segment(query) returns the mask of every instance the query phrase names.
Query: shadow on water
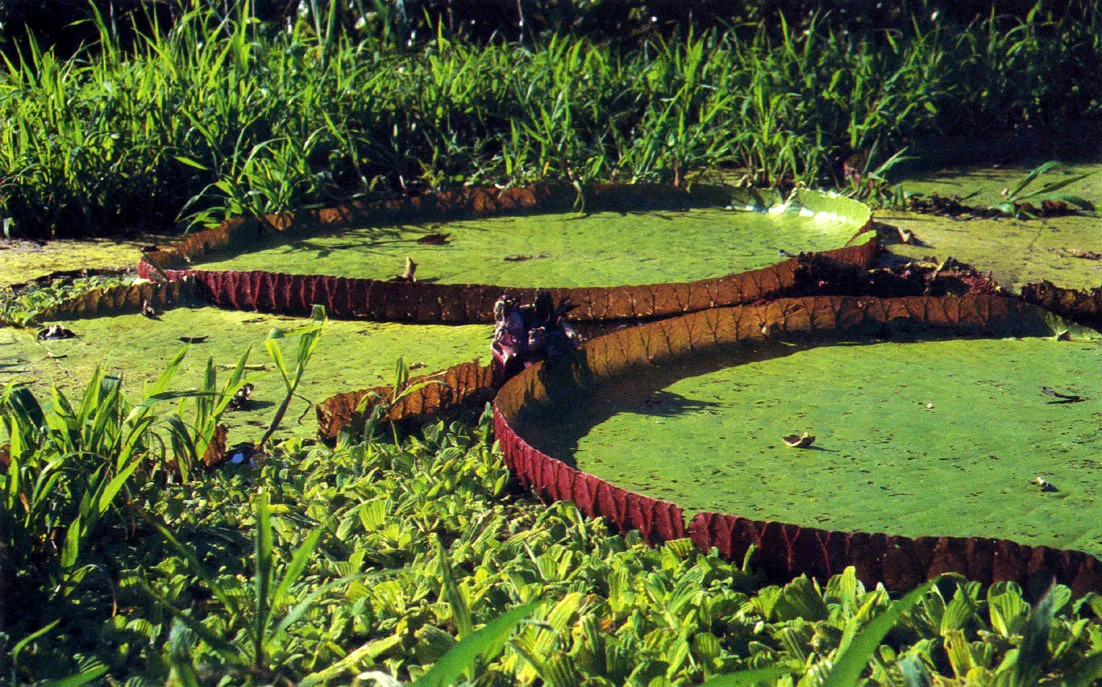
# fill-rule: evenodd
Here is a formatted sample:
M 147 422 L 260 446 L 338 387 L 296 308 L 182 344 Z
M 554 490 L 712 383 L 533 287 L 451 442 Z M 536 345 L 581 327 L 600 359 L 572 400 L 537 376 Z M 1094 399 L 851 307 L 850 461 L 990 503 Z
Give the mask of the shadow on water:
M 703 353 L 666 364 L 641 364 L 629 373 L 607 378 L 597 378 L 591 375 L 583 359 L 546 366 L 542 377 L 550 396 L 543 403 L 527 403 L 517 419 L 520 432 L 534 447 L 575 467 L 575 454 L 581 441 L 592 429 L 616 415 L 626 413 L 652 417 L 656 419 L 719 411 L 726 404 L 689 398 L 666 389 L 680 380 L 706 374 L 728 367 L 790 355 L 808 347 L 800 345 L 760 342 L 754 345 L 730 346 L 715 352 Z
M 353 250 L 370 252 L 374 249 L 405 244 L 416 246 L 419 238 L 432 233 L 432 228 L 416 225 L 379 224 L 359 227 L 353 230 L 342 229 L 323 232 L 304 230 L 293 231 L 292 238 L 287 233 L 280 231 L 267 231 L 254 238 L 212 251 L 202 258 L 204 262 L 227 260 L 242 254 L 282 248 L 285 254 L 312 253 L 315 258 L 325 258 L 340 250 Z M 332 238 L 341 236 L 352 239 L 339 244 L 332 243 Z
M 559 361 L 542 368 L 541 381 L 548 395 L 540 400 L 530 397 L 518 414 L 516 420 L 519 433 L 536 448 L 575 467 L 579 442 L 596 427 L 619 414 L 633 414 L 658 419 L 705 413 L 715 414 L 731 405 L 747 406 L 758 401 L 775 399 L 740 398 L 738 388 L 732 388 L 729 402 L 706 401 L 689 398 L 668 390 L 670 386 L 684 379 L 708 374 L 726 368 L 785 357 L 822 346 L 862 347 L 890 341 L 894 343 L 917 343 L 952 339 L 980 339 L 1028 336 L 1050 336 L 1051 332 L 1045 323 L 1028 318 L 1020 323 L 993 327 L 988 331 L 956 332 L 942 328 L 933 328 L 902 321 L 872 326 L 866 330 L 854 329 L 837 337 L 821 334 L 813 340 L 768 341 L 730 345 L 659 364 L 643 362 L 622 373 L 607 377 L 597 377 L 585 356 L 594 354 L 585 348 L 576 359 Z M 804 450 L 834 453 L 830 447 L 812 446 Z

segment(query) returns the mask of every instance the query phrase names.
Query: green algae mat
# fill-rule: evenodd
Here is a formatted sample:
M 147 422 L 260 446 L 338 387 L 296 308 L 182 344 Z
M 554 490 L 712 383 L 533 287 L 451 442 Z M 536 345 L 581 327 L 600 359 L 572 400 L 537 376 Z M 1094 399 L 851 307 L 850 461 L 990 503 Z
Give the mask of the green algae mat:
M 860 530 L 912 536 L 985 536 L 1102 554 L 1102 498 L 1097 479 L 1102 463 L 1102 395 L 1102 343 L 1026 338 L 895 342 L 786 349 L 781 357 L 725 368 L 720 358 L 674 363 L 658 371 L 607 380 L 594 394 L 554 405 L 554 412 L 526 419 L 518 428 L 536 448 L 624 488 L 680 505 L 686 512 L 713 511 L 834 530 Z M 810 449 L 785 447 L 782 437 L 807 431 L 817 438 Z M 1040 475 L 1057 489 L 1044 493 L 1035 480 Z M 1077 402 L 1046 394 L 1043 389 L 1084 400 Z
M 12 381 L 28 381 L 40 399 L 47 399 L 51 382 L 67 392 L 79 392 L 96 366 L 123 377 L 124 390 L 131 399 L 140 398 L 143 384 L 154 381 L 177 352 L 185 345 L 190 349 L 172 388 L 182 390 L 197 387 L 210 356 L 224 379 L 243 353 L 251 347 L 247 380 L 255 386 L 250 410 L 229 412 L 224 417 L 233 441 L 256 440 L 260 433 L 237 428 L 267 426 L 285 391 L 280 376 L 264 349 L 263 341 L 272 327 L 291 332 L 304 324 L 304 319 L 207 308 L 179 308 L 161 313 L 158 321 L 134 314 L 68 321 L 64 325 L 78 335 L 72 339 L 37 341 L 32 330 L 0 329 L 0 384 Z M 392 383 L 397 359 L 401 356 L 418 375 L 481 357 L 488 361 L 491 327 L 480 325 L 455 326 L 336 321 L 329 320 L 283 425 L 286 432 L 301 436 L 313 435 L 317 428 L 311 406 L 338 392 Z M 295 336 L 283 339 L 284 354 L 293 365 Z M 201 343 L 184 343 L 180 337 L 199 338 Z
M 0 238 L 0 288 L 26 282 L 58 272 L 86 269 L 90 270 L 133 266 L 140 260 L 144 244 L 132 241 L 113 241 L 105 239 L 83 240 L 59 240 L 42 243 L 22 240 L 9 240 Z
M 1097 254 L 1102 254 L 1102 218 L 1095 216 L 1063 216 L 1029 219 L 955 219 L 909 212 L 886 211 L 875 213 L 878 220 L 914 233 L 921 245 L 892 245 L 891 252 L 912 259 L 934 256 L 943 259 L 952 256 L 985 272 L 990 271 L 1003 286 L 1015 292 L 1027 284 L 1047 280 L 1065 288 L 1084 289 L 1102 286 L 1102 263 Z M 969 196 L 967 204 L 986 208 L 1002 201 L 1004 192 L 1012 189 L 1029 172 L 1028 167 L 956 169 L 902 182 L 903 189 L 910 193 Z M 1093 172 L 1095 174 L 1061 189 L 1102 207 L 1102 164 L 1068 166 L 1064 171 L 1047 173 L 1041 179 L 1057 181 L 1063 177 Z
M 553 213 L 476 219 L 437 224 L 386 226 L 346 229 L 325 235 L 289 240 L 275 234 L 243 254 L 213 256 L 192 266 L 204 270 L 261 270 L 299 274 L 317 274 L 387 280 L 403 272 L 407 256 L 417 264 L 416 277 L 419 282 L 450 284 L 475 283 L 517 287 L 578 287 L 633 285 L 695 281 L 765 267 L 784 260 L 784 254 L 827 250 L 844 246 L 864 225 L 868 217 L 835 212 L 825 194 L 819 205 L 774 212 L 739 211 L 721 208 L 642 212 Z

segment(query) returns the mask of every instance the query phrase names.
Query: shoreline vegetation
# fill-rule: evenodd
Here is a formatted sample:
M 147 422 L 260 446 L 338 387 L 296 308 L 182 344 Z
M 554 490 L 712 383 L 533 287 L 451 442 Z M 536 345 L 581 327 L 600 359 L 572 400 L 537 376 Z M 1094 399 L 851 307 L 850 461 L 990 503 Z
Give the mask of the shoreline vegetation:
M 647 548 L 637 532 L 617 533 L 565 502 L 546 504 L 512 486 L 487 413 L 477 422 L 430 425 L 408 437 L 372 422 L 368 437 L 341 436 L 333 447 L 297 438 L 273 443 L 255 465 L 245 458 L 205 471 L 206 449 L 226 440 L 218 421 L 243 388 L 248 359 L 207 361 L 200 389 L 176 391 L 183 350 L 156 381 L 139 390 L 100 370 L 83 389 L 38 395 L 19 383 L 0 384 L 0 684 L 23 685 L 512 685 L 669 687 L 686 685 L 875 686 L 1094 684 L 1102 675 L 1102 598 L 1036 579 L 1024 587 L 944 576 L 898 599 L 858 581 L 852 568 L 827 580 L 765 585 L 752 564 L 696 552 L 688 539 Z M 222 219 L 477 185 L 508 187 L 538 182 L 661 182 L 689 188 L 699 180 L 778 188 L 826 186 L 873 203 L 885 202 L 888 174 L 963 159 L 971 161 L 1096 155 L 1102 93 L 1102 11 L 1092 2 L 958 2 L 941 9 L 924 0 L 814 12 L 801 0 L 693 3 L 496 0 L 501 24 L 478 24 L 478 5 L 446 0 L 255 0 L 65 0 L 54 3 L 8 0 L 0 9 L 0 240 L 139 235 L 218 224 Z M 294 331 L 271 330 L 259 355 L 279 373 L 287 393 L 262 441 L 272 435 L 305 372 L 326 322 L 320 311 Z M 24 315 L 67 292 L 60 282 L 20 297 Z M 399 358 L 395 387 L 409 377 Z
M 7 46 L 7 61 L 0 69 L 0 116 L 13 124 L 0 132 L 0 214 L 9 237 L 84 236 L 213 224 L 233 215 L 259 215 L 368 197 L 385 197 L 466 185 L 516 186 L 534 182 L 661 182 L 685 185 L 709 176 L 742 185 L 831 187 L 867 195 L 869 172 L 882 176 L 905 155 L 914 164 L 1086 151 L 1102 112 L 1102 10 L 1091 9 L 979 15 L 961 24 L 942 19 L 935 10 L 878 28 L 823 13 L 735 24 L 642 33 L 636 41 L 600 40 L 584 33 L 545 33 L 507 42 L 502 32 L 479 42 L 448 30 L 444 17 L 398 36 L 396 19 L 368 31 L 343 30 L 335 18 L 305 13 L 285 23 L 259 21 L 243 3 L 231 11 L 197 8 L 180 14 L 171 26 L 123 33 L 117 17 L 92 14 L 96 39 L 65 59 L 28 36 Z

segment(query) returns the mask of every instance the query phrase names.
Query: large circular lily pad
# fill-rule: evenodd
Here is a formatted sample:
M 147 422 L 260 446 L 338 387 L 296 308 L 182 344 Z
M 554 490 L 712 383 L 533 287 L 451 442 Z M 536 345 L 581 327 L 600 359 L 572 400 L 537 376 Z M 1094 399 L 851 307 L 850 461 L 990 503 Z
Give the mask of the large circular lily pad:
M 993 537 L 1102 554 L 1102 494 L 1098 487 L 1102 450 L 1102 397 L 1090 398 L 1102 385 L 1102 344 L 1032 337 L 1020 339 L 963 339 L 944 341 L 898 341 L 761 351 L 780 356 L 746 363 L 746 355 L 714 356 L 652 368 L 593 387 L 583 387 L 517 427 L 536 447 L 620 487 L 678 504 L 688 511 L 715 511 L 834 530 L 863 530 L 910 536 L 936 535 Z M 817 438 L 809 449 L 789 449 L 781 437 L 806 431 Z M 1043 492 L 1034 479 L 1042 475 L 1057 491 Z M 1084 400 L 1075 402 L 1044 394 L 1042 388 Z
M 785 253 L 816 252 L 842 247 L 861 229 L 867 219 L 859 215 L 808 209 L 779 212 L 738 211 L 721 208 L 664 211 L 533 214 L 429 224 L 363 227 L 290 240 L 270 233 L 262 244 L 246 253 L 199 262 L 193 267 L 208 270 L 263 270 L 296 274 L 317 274 L 385 280 L 403 272 L 406 256 L 417 264 L 417 281 L 446 284 L 490 284 L 513 287 L 595 287 L 695 281 L 765 267 L 786 259 Z
M 124 389 L 131 398 L 140 398 L 142 386 L 155 380 L 175 354 L 186 345 L 189 349 L 172 389 L 198 388 L 209 356 L 223 381 L 242 354 L 251 347 L 247 379 L 256 386 L 249 410 L 229 412 L 223 417 L 228 427 L 266 426 L 285 391 L 281 379 L 264 347 L 264 339 L 273 327 L 292 332 L 303 325 L 303 319 L 205 307 L 168 309 L 155 320 L 136 314 L 79 319 L 64 322 L 78 336 L 69 339 L 37 341 L 32 330 L 0 329 L 0 382 L 27 381 L 41 398 L 47 398 L 51 383 L 70 394 L 80 392 L 96 367 L 123 377 Z M 305 437 L 317 431 L 311 405 L 343 390 L 392 383 L 397 359 L 402 356 L 418 375 L 481 357 L 487 360 L 491 330 L 487 325 L 456 326 L 337 321 L 328 322 L 283 426 Z M 297 339 L 292 335 L 281 341 L 288 363 L 294 365 Z M 258 439 L 244 430 L 231 433 L 235 440 Z M 185 344 L 180 337 L 196 338 L 200 343 Z
M 146 254 L 138 271 L 144 277 L 162 279 L 194 278 L 207 302 L 223 307 L 305 315 L 314 304 L 323 304 L 334 317 L 383 321 L 442 322 L 493 322 L 493 303 L 505 292 L 523 300 L 534 300 L 536 287 L 513 287 L 499 279 L 504 266 L 548 259 L 536 254 L 497 253 L 487 269 L 487 251 L 475 251 L 464 260 L 439 260 L 436 270 L 462 273 L 482 269 L 499 276 L 488 283 L 456 283 L 411 267 L 417 261 L 395 260 L 403 251 L 385 256 L 389 278 L 273 271 L 274 255 L 265 256 L 260 270 L 192 268 L 220 251 L 246 252 L 268 241 L 285 246 L 314 239 L 337 229 L 347 230 L 367 216 L 374 222 L 391 221 L 390 236 L 403 247 L 412 239 L 397 221 L 411 217 L 490 217 L 510 210 L 551 212 L 564 209 L 563 189 L 535 187 L 528 189 L 470 189 L 466 193 L 414 198 L 406 201 L 273 216 L 252 221 L 234 220 L 187 238 L 173 249 Z M 633 320 L 665 316 L 815 290 L 835 277 L 839 269 L 869 268 L 876 257 L 877 244 L 870 240 L 871 221 L 868 206 L 834 194 L 802 191 L 768 208 L 753 192 L 707 187 L 693 195 L 682 190 L 655 186 L 626 187 L 598 186 L 582 189 L 589 210 L 631 212 L 637 207 L 690 209 L 703 205 L 714 208 L 718 201 L 740 203 L 748 216 L 769 223 L 782 218 L 811 223 L 803 233 L 813 237 L 836 225 L 846 226 L 849 246 L 794 256 L 789 248 L 777 246 L 774 235 L 749 232 L 742 253 L 752 255 L 751 263 L 768 266 L 741 272 L 731 256 L 737 241 L 709 220 L 699 223 L 713 239 L 724 239 L 729 252 L 700 272 L 722 274 L 705 280 L 679 279 L 641 284 L 637 274 L 646 271 L 638 255 L 668 261 L 673 253 L 658 239 L 641 243 L 623 232 L 600 245 L 620 246 L 614 271 L 627 283 L 588 287 L 553 287 L 553 283 L 579 281 L 573 274 L 586 274 L 588 261 L 606 259 L 564 250 L 553 270 L 539 270 L 541 288 L 549 286 L 554 298 L 574 302 L 573 319 L 590 321 Z M 415 244 L 446 249 L 455 232 L 418 230 L 413 233 Z M 690 255 L 689 263 L 698 263 L 716 250 L 711 245 Z M 329 256 L 357 246 L 340 244 L 316 249 Z M 670 235 L 678 234 L 679 223 L 666 215 L 660 220 Z M 554 240 L 556 231 L 541 232 L 541 240 Z M 370 265 L 374 249 L 357 260 Z M 477 234 L 480 230 L 472 226 L 463 234 Z M 734 210 L 724 210 L 722 216 L 735 217 Z M 313 255 L 307 262 L 315 263 L 324 256 Z M 585 232 L 588 240 L 601 232 Z
M 981 580 L 1033 581 L 1036 576 L 1054 577 L 1083 591 L 1102 588 L 1102 560 L 1091 554 L 1102 550 L 1093 477 L 1096 413 L 1088 389 L 1096 388 L 1098 347 L 1092 342 L 1068 341 L 1068 328 L 1044 310 L 998 295 L 957 297 L 830 297 L 775 300 L 762 305 L 710 310 L 617 332 L 590 342 L 573 358 L 527 369 L 504 386 L 494 402 L 497 428 L 507 459 L 522 481 L 547 497 L 573 500 L 587 514 L 607 516 L 621 528 L 637 528 L 651 541 L 688 536 L 704 551 L 714 546 L 736 559 L 757 546 L 766 573 L 780 578 L 807 572 L 824 577 L 856 564 L 859 576 L 901 589 L 943 572 L 956 571 Z M 807 432 L 817 436 L 799 448 L 782 447 L 782 437 Z M 704 509 L 686 522 L 683 505 Z M 715 512 L 726 507 L 745 509 L 728 515 Z M 1037 405 L 1036 412 L 1020 411 L 1020 404 Z

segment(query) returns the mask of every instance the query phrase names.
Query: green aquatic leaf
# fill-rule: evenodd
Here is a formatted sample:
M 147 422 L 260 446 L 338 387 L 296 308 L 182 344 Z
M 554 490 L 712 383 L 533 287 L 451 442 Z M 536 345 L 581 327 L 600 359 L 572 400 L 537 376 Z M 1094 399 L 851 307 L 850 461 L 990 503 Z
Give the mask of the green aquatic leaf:
M 769 667 L 712 677 L 704 682 L 700 687 L 749 687 L 771 683 L 780 678 L 791 675 L 793 669 L 778 667 Z
M 884 637 L 919 600 L 926 594 L 937 580 L 923 584 L 892 604 L 883 612 L 876 617 L 849 642 L 848 646 L 839 650 L 832 667 L 823 683 L 823 687 L 849 687 L 856 684 L 860 675 L 872 658 Z
M 412 687 L 450 687 L 463 672 L 475 666 L 480 657 L 486 659 L 493 658 L 483 654 L 495 646 L 501 647 L 504 640 L 515 627 L 535 610 L 537 602 L 520 606 L 499 616 L 484 626 L 465 637 L 426 673 L 413 683 Z
M 773 612 L 778 620 L 784 621 L 798 618 L 809 621 L 824 620 L 829 612 L 816 583 L 808 577 L 801 575 L 784 587 L 774 607 Z
M 436 542 L 437 556 L 443 590 L 441 596 L 446 600 L 451 610 L 452 616 L 461 639 L 470 634 L 473 630 L 472 614 L 468 600 L 458 585 L 450 564 L 447 554 L 438 538 Z
M 1054 584 L 1037 603 L 1032 610 L 1026 625 L 1018 655 L 1014 674 L 1016 687 L 1033 687 L 1038 684 L 1047 669 L 1050 657 L 1048 641 L 1057 607 L 1057 598 L 1054 593 Z
M 900 659 L 899 664 L 903 679 L 904 687 L 931 687 L 933 683 L 931 673 L 921 658 L 913 655 L 908 655 Z

